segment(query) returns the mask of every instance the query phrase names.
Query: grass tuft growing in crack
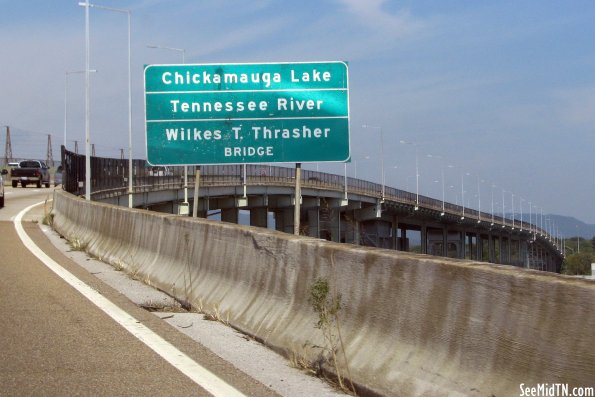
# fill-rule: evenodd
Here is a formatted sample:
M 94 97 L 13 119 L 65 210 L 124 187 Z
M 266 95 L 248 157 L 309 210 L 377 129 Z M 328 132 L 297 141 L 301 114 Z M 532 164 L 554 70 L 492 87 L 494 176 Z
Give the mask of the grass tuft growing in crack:
M 169 303 L 160 301 L 158 302 L 152 301 L 148 301 L 144 303 L 139 304 L 140 307 L 150 312 L 162 312 L 181 313 L 188 312 L 178 302 L 174 300 L 175 301 Z
M 69 240 L 69 241 L 72 251 L 85 251 L 87 247 L 88 244 L 84 242 L 80 239 L 78 237 L 74 237 Z
M 204 314 L 204 318 L 207 320 L 212 321 L 217 321 L 225 325 L 229 326 L 230 324 L 230 315 L 229 311 L 222 313 L 219 307 L 219 305 L 214 305 L 216 306 L 213 306 L 212 310 L 208 312 L 203 310 L 202 313 Z
M 341 309 L 341 295 L 337 293 L 331 295 L 331 289 L 328 280 L 319 277 L 310 287 L 308 300 L 313 309 L 318 315 L 318 320 L 315 327 L 321 330 L 323 336 L 324 346 L 318 346 L 327 357 L 325 358 L 334 368 L 339 388 L 344 391 L 357 396 L 354 385 L 350 382 L 350 388 L 345 383 L 344 369 L 349 375 L 349 367 L 340 331 L 339 318 L 339 313 Z M 338 353 L 341 351 L 345 360 L 345 368 L 339 363 Z M 319 367 L 323 364 L 319 362 Z

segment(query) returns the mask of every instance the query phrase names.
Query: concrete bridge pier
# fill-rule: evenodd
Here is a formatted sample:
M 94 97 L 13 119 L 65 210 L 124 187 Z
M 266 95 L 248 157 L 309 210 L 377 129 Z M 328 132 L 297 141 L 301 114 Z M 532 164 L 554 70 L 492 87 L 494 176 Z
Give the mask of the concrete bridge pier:
M 519 259 L 522 263 L 522 267 L 528 268 L 528 242 L 525 240 L 521 240 L 520 243 L 520 250 Z
M 494 237 L 491 231 L 488 235 L 488 261 L 491 263 L 495 263 L 495 250 Z
M 502 250 L 504 251 L 504 260 L 501 262 L 506 265 L 510 264 L 512 261 L 512 249 L 511 245 L 510 238 L 504 237 L 502 237 L 502 241 L 504 241 L 504 245 Z
M 421 253 L 428 253 L 427 234 L 427 226 L 424 224 L 423 223 L 420 227 L 421 239 Z
M 360 211 L 362 206 L 361 202 L 357 202 L 350 201 L 347 206 L 342 208 L 341 221 L 342 228 L 343 232 L 343 239 L 345 243 L 357 245 L 361 245 L 361 222 L 358 216 L 358 212 Z
M 442 230 L 442 254 L 444 257 L 448 257 L 449 256 L 448 241 L 448 228 L 446 227 L 445 226 Z
M 391 223 L 383 220 L 368 220 L 366 221 L 360 222 L 360 241 L 361 245 L 388 249 L 392 249 L 392 238 L 391 233 L 392 227 Z
M 222 209 L 221 212 L 221 220 L 225 222 L 233 223 L 238 224 L 239 222 L 239 208 L 235 207 L 234 208 L 230 208 Z
M 267 228 L 268 226 L 268 207 L 258 207 L 256 208 L 250 208 L 250 225 L 253 226 Z
M 391 226 L 390 236 L 391 234 L 391 249 L 396 250 L 398 245 L 398 218 L 395 214 L 392 218 L 390 228 Z
M 477 236 L 477 256 L 478 260 L 483 261 L 483 260 L 484 252 L 483 254 L 484 246 L 484 235 L 483 235 L 480 233 L 478 233 Z
M 355 213 L 356 209 L 346 208 L 342 215 L 342 221 L 344 234 L 344 238 L 345 242 L 349 244 L 360 245 L 360 222 L 356 218 Z
M 328 199 L 327 202 L 329 209 L 329 225 L 331 241 L 338 242 L 344 242 L 346 237 L 342 236 L 343 231 L 342 228 L 342 213 L 341 200 L 335 199 Z
M 473 236 L 472 234 L 464 230 L 461 233 L 461 248 L 462 246 L 461 255 L 462 253 L 461 259 L 472 259 Z
M 320 215 L 320 209 L 316 208 L 317 209 L 307 209 L 307 214 L 308 236 L 317 238 L 321 238 Z
M 289 207 L 285 208 L 278 208 L 274 210 L 275 222 L 275 226 L 276 230 L 281 231 L 287 233 L 293 234 L 294 228 L 294 211 L 293 207 Z

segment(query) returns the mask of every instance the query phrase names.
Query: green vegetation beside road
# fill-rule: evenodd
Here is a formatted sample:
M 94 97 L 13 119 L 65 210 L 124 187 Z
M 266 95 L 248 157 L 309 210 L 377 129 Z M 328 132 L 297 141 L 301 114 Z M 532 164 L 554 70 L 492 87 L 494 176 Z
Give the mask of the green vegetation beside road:
M 586 239 L 578 237 L 573 237 L 565 240 L 566 257 L 563 263 L 562 272 L 563 274 L 572 275 L 591 275 L 591 263 L 595 263 L 595 236 L 591 239 Z

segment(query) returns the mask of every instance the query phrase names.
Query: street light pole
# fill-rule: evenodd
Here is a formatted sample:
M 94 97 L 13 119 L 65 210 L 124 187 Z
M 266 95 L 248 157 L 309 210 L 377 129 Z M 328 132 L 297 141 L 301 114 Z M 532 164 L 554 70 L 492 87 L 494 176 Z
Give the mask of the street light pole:
M 85 49 L 86 47 L 85 56 L 85 197 L 88 202 L 91 198 L 91 185 L 90 187 L 91 180 L 90 153 L 91 149 L 90 144 L 90 38 L 89 15 L 89 9 L 90 5 L 89 0 L 87 0 L 83 3 L 78 4 L 85 7 Z
M 531 208 L 533 205 L 529 200 L 529 234 L 533 233 L 533 209 Z
M 465 203 L 464 192 L 465 194 L 464 187 L 464 179 L 465 173 L 462 173 L 461 176 L 461 184 L 462 202 L 462 215 L 461 220 L 464 220 L 465 218 Z M 469 175 L 469 173 L 466 174 Z
M 577 253 L 580 253 L 580 239 L 578 231 L 578 225 L 576 225 L 577 233 Z
M 440 216 L 444 216 L 445 214 L 445 181 L 444 164 L 443 157 L 438 155 L 427 154 L 427 157 L 432 158 L 436 158 L 440 160 L 441 175 L 442 193 L 442 210 Z
M 414 142 L 410 142 L 402 140 L 400 142 L 401 144 L 412 145 L 415 147 L 415 162 L 416 176 L 415 174 L 416 180 L 416 201 L 414 209 L 416 212 L 419 208 L 419 168 L 418 155 L 418 151 L 417 144 Z
M 382 187 L 381 196 L 381 200 L 384 201 L 385 195 L 385 182 L 384 159 L 384 147 L 383 132 L 381 127 L 368 125 L 362 125 L 363 128 L 369 128 L 378 129 L 380 134 L 380 144 L 381 166 L 381 181 Z
M 66 71 L 65 74 L 65 83 L 64 106 L 64 132 L 63 130 L 64 135 L 63 139 L 64 141 L 64 145 L 66 148 L 67 140 L 67 107 L 68 85 L 68 79 L 69 75 L 74 74 L 84 74 L 85 72 L 84 70 L 80 70 L 78 71 Z M 94 70 L 90 70 L 90 72 L 94 73 L 98 71 Z
M 445 215 L 445 176 L 444 167 L 442 163 L 441 167 L 441 171 L 442 187 L 442 211 L 440 215 L 443 216 Z
M 416 158 L 415 157 L 416 165 L 416 205 L 414 209 L 416 212 L 419 208 L 419 173 L 418 150 L 417 145 L 413 145 L 415 146 Z
M 115 8 L 91 4 L 89 0 L 85 0 L 85 3 L 77 3 L 85 8 L 86 42 L 86 65 L 85 69 L 86 91 L 86 183 L 86 199 L 90 200 L 91 187 L 90 184 L 90 119 L 89 80 L 90 66 L 90 40 L 89 17 L 89 7 L 120 13 L 127 14 L 128 68 L 128 125 L 129 147 L 129 182 L 128 186 L 129 200 L 129 207 L 131 208 L 133 204 L 132 189 L 133 191 L 132 170 L 132 114 L 131 91 L 131 10 Z
M 495 225 L 494 224 L 494 191 L 495 185 L 496 184 L 492 183 L 491 198 L 491 217 L 492 215 L 491 226 Z
M 503 224 L 502 226 L 503 228 L 506 226 L 505 217 L 505 192 L 506 192 L 503 188 L 502 190 L 502 220 Z
M 480 179 L 478 175 L 477 177 L 478 195 L 478 219 L 477 223 L 481 223 L 481 194 L 480 183 Z
M 511 191 L 511 199 L 512 217 L 512 230 L 516 229 L 515 228 L 515 218 L 514 201 L 514 195 Z
M 520 230 L 522 233 L 523 229 L 523 210 L 522 205 L 523 201 L 526 201 L 521 197 L 519 197 L 520 213 L 521 221 L 520 226 Z

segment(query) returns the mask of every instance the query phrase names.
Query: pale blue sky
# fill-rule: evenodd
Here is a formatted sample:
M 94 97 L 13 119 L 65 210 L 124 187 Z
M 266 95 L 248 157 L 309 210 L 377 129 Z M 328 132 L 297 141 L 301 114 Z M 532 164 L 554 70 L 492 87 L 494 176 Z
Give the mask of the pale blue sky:
M 414 190 L 415 156 L 414 146 L 398 144 L 402 140 L 418 143 L 421 194 L 441 198 L 440 167 L 445 166 L 447 201 L 460 201 L 461 178 L 464 174 L 466 205 L 477 208 L 478 177 L 482 210 L 491 210 L 493 184 L 496 212 L 501 211 L 502 189 L 506 189 L 504 210 L 511 211 L 511 191 L 515 196 L 515 212 L 520 211 L 519 197 L 524 197 L 523 212 L 528 213 L 528 200 L 548 213 L 572 216 L 595 224 L 595 1 L 382 1 L 378 0 L 278 1 L 231 1 L 96 0 L 95 4 L 132 10 L 133 122 L 135 157 L 144 157 L 142 65 L 181 62 L 179 53 L 146 48 L 148 44 L 185 48 L 187 63 L 318 61 L 344 60 L 349 62 L 352 152 L 359 177 L 380 181 L 380 140 L 378 130 L 360 128 L 365 123 L 383 128 L 387 185 Z M 63 139 L 65 72 L 84 69 L 84 10 L 75 1 L 0 1 L 0 124 L 13 127 L 13 151 L 16 156 L 28 150 L 23 156 L 45 157 L 45 134 L 52 133 L 55 156 Z M 126 17 L 94 8 L 91 12 L 91 65 L 99 71 L 92 76 L 91 133 L 99 155 L 119 156 L 119 148 L 127 148 L 127 77 Z M 75 138 L 84 147 L 83 75 L 70 75 L 67 96 L 69 112 L 67 146 L 72 149 Z M 342 172 L 341 164 L 320 164 L 321 171 Z M 348 172 L 353 175 L 355 166 L 351 164 Z

